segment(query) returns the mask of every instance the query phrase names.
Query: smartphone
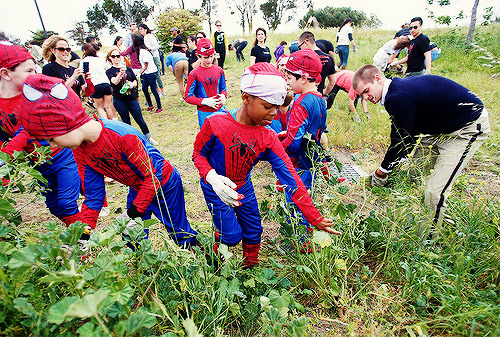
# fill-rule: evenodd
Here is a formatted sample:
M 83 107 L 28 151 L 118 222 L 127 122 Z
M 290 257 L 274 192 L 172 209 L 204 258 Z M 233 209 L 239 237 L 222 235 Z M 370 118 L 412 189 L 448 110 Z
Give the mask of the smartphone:
M 83 70 L 84 74 L 85 74 L 89 72 L 89 63 L 87 62 L 83 62 Z

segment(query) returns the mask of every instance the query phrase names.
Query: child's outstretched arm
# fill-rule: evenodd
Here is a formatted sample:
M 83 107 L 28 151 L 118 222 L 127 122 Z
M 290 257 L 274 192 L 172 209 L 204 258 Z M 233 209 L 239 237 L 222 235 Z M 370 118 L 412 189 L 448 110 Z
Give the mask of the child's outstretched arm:
M 334 224 L 333 220 L 327 218 L 323 218 L 321 222 L 316 225 L 315 226 L 316 229 L 324 231 L 332 234 L 339 235 L 342 233 L 330 227 L 334 225 Z

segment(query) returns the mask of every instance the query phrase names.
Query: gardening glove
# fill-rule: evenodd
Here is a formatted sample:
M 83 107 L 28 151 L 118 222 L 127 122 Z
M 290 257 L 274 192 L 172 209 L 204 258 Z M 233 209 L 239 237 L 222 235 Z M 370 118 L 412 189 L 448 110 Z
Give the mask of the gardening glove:
M 213 97 L 209 97 L 211 98 L 206 98 L 202 99 L 201 104 L 207 106 L 211 107 L 212 108 L 216 108 L 219 104 L 219 102 Z
M 337 47 L 335 47 L 334 52 L 336 54 L 338 54 L 338 50 Z
M 380 187 L 385 186 L 388 180 L 388 176 L 384 177 L 386 178 L 381 178 L 376 175 L 374 171 L 371 175 L 371 183 L 372 187 L 376 186 Z
M 139 212 L 136 206 L 132 203 L 130 207 L 127 210 L 127 214 L 129 218 L 133 219 L 137 218 L 141 218 L 144 217 L 145 213 Z
M 225 105 L 226 103 L 226 96 L 223 94 L 219 94 L 221 95 L 217 95 L 219 96 L 219 100 L 221 105 Z
M 212 187 L 214 191 L 219 197 L 222 201 L 228 205 L 234 207 L 242 204 L 238 200 L 242 199 L 243 195 L 238 194 L 234 189 L 238 186 L 228 178 L 224 176 L 217 174 L 215 170 L 213 169 L 208 172 L 205 179 Z
M 390 66 L 395 66 L 399 65 L 399 61 L 397 60 L 393 61 L 391 64 L 390 62 Z
M 355 52 L 356 54 L 357 50 L 357 46 L 355 45 L 353 45 L 353 52 Z

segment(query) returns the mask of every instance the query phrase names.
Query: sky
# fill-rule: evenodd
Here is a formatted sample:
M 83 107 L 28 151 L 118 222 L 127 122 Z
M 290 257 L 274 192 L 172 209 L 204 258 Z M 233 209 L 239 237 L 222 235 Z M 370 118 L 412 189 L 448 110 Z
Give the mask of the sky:
M 435 5 L 431 7 L 427 4 L 427 0 L 414 0 L 410 1 L 400 0 L 314 0 L 314 9 L 319 9 L 326 6 L 345 7 L 364 11 L 367 15 L 376 14 L 382 22 L 382 29 L 397 31 L 404 22 L 415 16 L 421 16 L 424 21 L 424 28 L 437 26 L 428 18 L 426 8 L 431 8 L 439 15 L 453 15 L 464 9 L 465 14 L 470 14 L 474 0 L 452 0 L 452 5 L 445 8 Z M 36 0 L 46 29 L 55 31 L 64 36 L 67 30 L 72 29 L 77 21 L 85 21 L 87 9 L 97 3 L 97 0 Z M 2 0 L 9 1 L 9 6 L 1 6 L 9 13 L 3 14 L 0 23 L 0 31 L 4 31 L 10 36 L 18 37 L 24 42 L 31 38 L 32 32 L 42 28 L 34 0 Z M 229 9 L 221 6 L 218 15 L 221 19 L 224 31 L 230 36 L 241 34 L 242 30 L 237 21 L 237 16 L 231 16 Z M 297 12 L 292 22 L 278 26 L 276 32 L 298 31 L 297 21 L 303 17 L 307 10 L 303 5 Z M 493 5 L 495 16 L 500 16 L 500 7 L 497 0 L 480 0 L 478 12 L 479 23 L 485 8 Z M 266 27 L 265 22 L 262 18 L 260 9 L 254 18 L 254 27 Z M 202 0 L 184 0 L 187 9 L 199 8 Z M 103 31 L 101 38 L 104 45 L 111 45 L 115 37 Z M 178 5 L 176 0 L 163 1 L 172 5 Z M 203 28 L 208 32 L 208 26 L 205 22 Z M 116 35 L 123 35 L 126 31 L 119 31 Z M 219 3 L 226 3 L 231 0 L 223 0 Z M 149 21 L 148 26 L 154 26 L 153 22 Z M 468 24 L 466 20 L 463 24 Z

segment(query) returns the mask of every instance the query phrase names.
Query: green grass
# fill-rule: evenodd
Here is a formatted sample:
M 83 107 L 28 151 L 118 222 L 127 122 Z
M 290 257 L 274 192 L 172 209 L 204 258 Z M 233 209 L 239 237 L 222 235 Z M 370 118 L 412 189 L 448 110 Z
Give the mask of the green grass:
M 271 335 L 279 335 L 276 327 L 300 325 L 299 317 L 310 318 L 307 332 L 298 335 L 318 336 L 357 335 L 386 336 L 414 335 L 453 336 L 457 335 L 490 336 L 500 335 L 500 282 L 499 237 L 500 201 L 498 197 L 500 167 L 498 126 L 500 111 L 499 91 L 498 66 L 486 67 L 477 58 L 483 54 L 464 45 L 466 29 L 437 29 L 423 31 L 443 49 L 441 57 L 432 64 L 432 73 L 450 78 L 469 88 L 481 98 L 489 110 L 492 132 L 458 181 L 449 198 L 448 220 L 444 223 L 440 239 L 436 245 L 423 245 L 417 235 L 418 229 L 430 223 L 429 215 L 422 203 L 425 174 L 414 180 L 403 170 L 392 174 L 390 187 L 369 189 L 362 182 L 345 189 L 320 178 L 315 188 L 315 203 L 326 216 L 333 218 L 343 235 L 331 239 L 315 238 L 313 254 L 300 254 L 293 244 L 297 234 L 287 224 L 281 195 L 263 187 L 274 184 L 276 178 L 267 164 L 257 165 L 252 174 L 258 200 L 266 211 L 263 217 L 264 233 L 261 268 L 273 269 L 278 278 L 289 280 L 291 287 L 277 286 L 270 272 L 260 269 L 254 274 L 246 274 L 232 265 L 230 277 L 245 285 L 246 301 L 229 296 L 231 302 L 248 305 L 246 319 L 236 314 L 223 317 L 220 335 L 241 336 L 263 335 L 262 327 Z M 154 139 L 160 140 L 159 150 L 180 172 L 184 186 L 188 218 L 195 227 L 207 235 L 211 235 L 211 220 L 199 184 L 199 175 L 191 160 L 194 139 L 198 131 L 196 108 L 181 102 L 174 76 L 170 72 L 163 77 L 167 95 L 161 99 L 166 111 L 159 115 L 143 112 Z M 348 96 L 340 92 L 328 116 L 330 146 L 347 158 L 353 158 L 368 173 L 378 167 L 389 142 L 389 120 L 381 105 L 368 105 L 372 118 L 359 124 L 352 121 L 348 112 Z M 193 256 L 184 255 L 174 250 L 161 234 L 161 225 L 156 225 L 151 237 L 155 249 L 173 254 L 170 262 L 176 269 L 162 269 L 163 278 L 155 283 L 162 298 L 174 295 L 164 292 L 171 283 L 177 290 L 189 284 L 192 288 L 185 292 L 185 299 L 202 306 L 212 305 L 225 314 L 225 305 L 214 288 L 204 289 L 204 283 L 195 278 Z M 392 37 L 394 32 L 364 29 L 358 29 L 353 32 L 359 52 L 350 54 L 348 69 L 354 70 L 364 64 L 372 62 L 372 57 L 380 46 Z M 239 78 L 247 63 L 238 63 L 233 52 L 228 52 L 225 69 L 228 94 L 227 108 L 237 108 L 240 104 Z M 496 57 L 500 57 L 500 25 L 477 28 L 477 43 Z M 114 183 L 108 187 L 108 198 L 113 214 L 99 224 L 99 228 L 109 225 L 117 213 L 123 211 L 127 188 Z M 270 295 L 275 303 L 288 303 L 288 295 L 282 292 L 285 287 L 294 296 L 287 319 L 259 302 L 249 300 L 250 296 Z M 281 40 L 293 41 L 301 32 L 285 34 L 269 34 L 267 46 L 273 51 Z M 313 30 L 316 37 L 334 41 L 335 30 Z M 41 210 L 33 222 L 52 219 L 39 201 L 35 206 Z M 173 331 L 175 324 L 164 319 L 155 332 Z M 194 322 L 206 331 L 214 331 L 201 315 Z M 248 61 L 253 36 L 245 36 L 249 42 L 244 54 Z M 26 222 L 21 227 L 32 229 L 39 225 Z M 238 247 L 231 250 L 238 259 L 241 253 Z M 220 286 L 219 280 L 211 279 L 213 287 Z M 259 311 L 269 319 L 257 319 Z M 276 319 L 274 328 L 268 317 Z M 296 309 L 305 306 L 305 312 Z

